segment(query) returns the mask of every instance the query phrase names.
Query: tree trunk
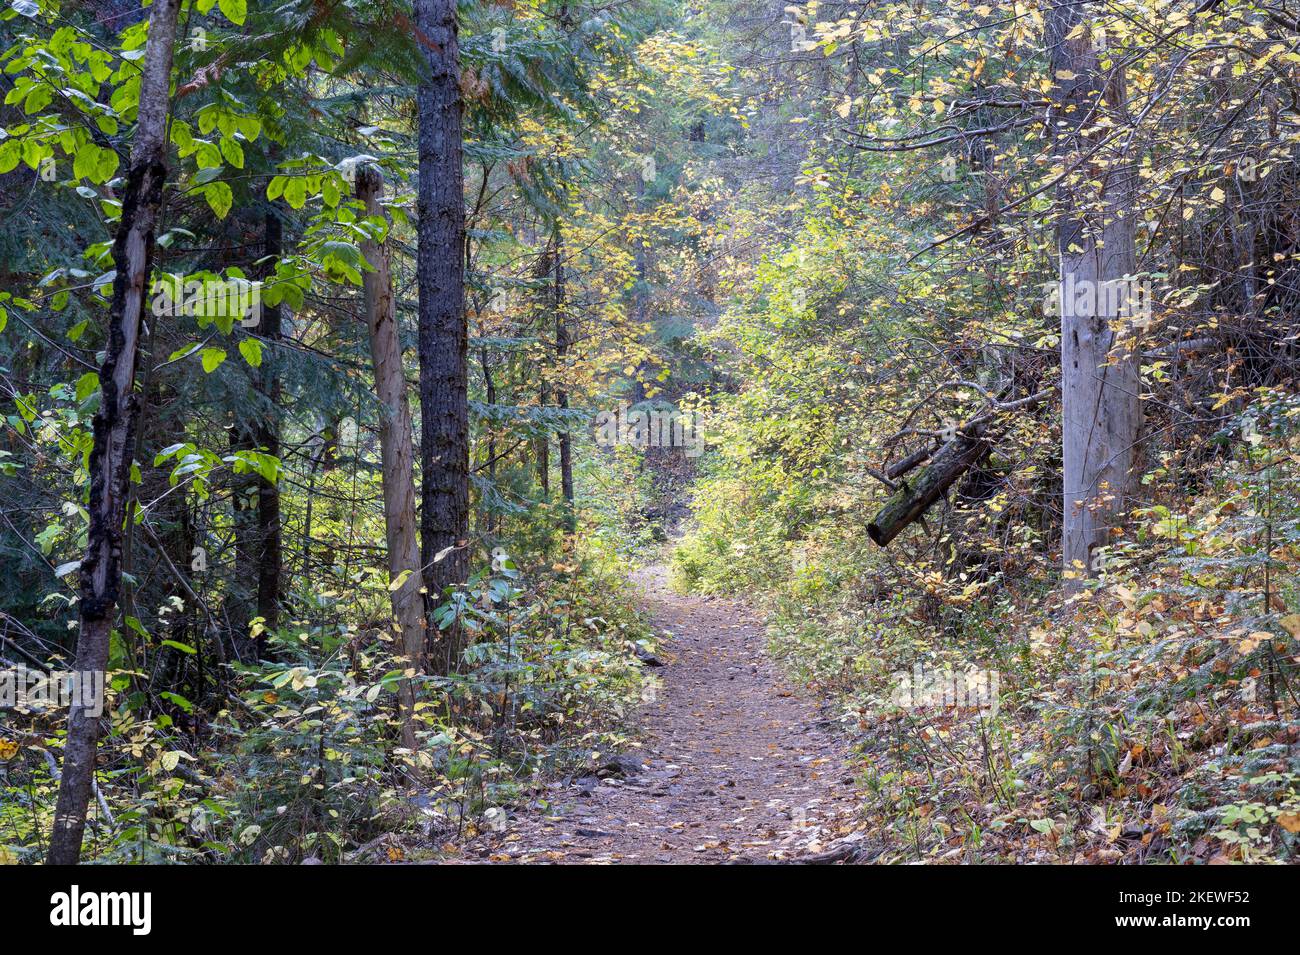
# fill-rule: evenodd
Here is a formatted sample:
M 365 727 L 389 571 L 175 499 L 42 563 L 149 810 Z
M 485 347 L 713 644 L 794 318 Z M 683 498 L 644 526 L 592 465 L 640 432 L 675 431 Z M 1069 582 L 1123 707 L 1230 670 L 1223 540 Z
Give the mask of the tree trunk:
M 494 407 L 497 402 L 497 392 L 492 365 L 487 347 L 481 347 L 479 355 L 481 369 L 484 381 L 486 402 L 489 407 Z M 489 428 L 487 438 L 487 458 L 488 482 L 495 489 L 497 482 L 497 446 L 494 428 Z M 491 497 L 481 495 L 480 506 L 482 513 L 481 520 L 487 535 L 495 534 L 500 522 L 494 510 Z
M 553 258 L 557 381 L 556 406 L 564 412 L 569 409 L 569 396 L 562 383 L 566 372 L 565 366 L 569 345 L 569 339 L 565 295 L 565 279 L 561 231 L 557 224 L 555 232 Z M 562 493 L 563 499 L 563 525 L 566 532 L 572 535 L 576 530 L 576 518 L 572 461 L 571 436 L 566 423 L 558 433 Z
M 1090 27 L 1070 35 L 1084 21 L 1086 5 L 1064 0 L 1053 5 L 1047 27 L 1054 87 L 1052 119 L 1057 151 L 1067 164 L 1081 163 L 1073 178 L 1058 186 L 1059 303 L 1061 323 L 1063 494 L 1062 556 L 1064 569 L 1078 574 L 1076 580 L 1094 572 L 1093 550 L 1106 544 L 1112 531 L 1130 510 L 1138 466 L 1142 415 L 1137 326 L 1131 323 L 1136 263 L 1133 211 L 1133 170 L 1126 157 L 1109 156 L 1109 161 L 1081 160 L 1105 133 L 1086 132 L 1102 112 L 1123 103 L 1123 75 L 1119 66 L 1103 77 Z M 1100 196 L 1091 181 L 1101 180 Z
M 549 434 L 544 425 L 533 440 L 536 463 L 536 475 L 543 500 L 550 502 L 550 457 Z M 538 397 L 539 411 L 544 413 L 549 404 L 549 388 L 544 376 L 538 387 Z M 541 374 L 546 375 L 545 368 Z
M 419 291 L 419 337 L 422 497 L 421 526 L 422 559 L 431 607 L 437 604 L 446 588 L 466 581 L 468 574 L 469 474 L 467 336 L 463 283 L 464 227 L 461 110 L 457 17 L 455 0 L 416 0 L 414 9 L 418 41 L 424 49 L 429 71 L 418 91 L 419 210 L 417 276 Z M 445 669 L 453 669 L 459 656 L 459 636 L 449 632 L 439 657 Z
M 232 527 L 235 540 L 234 586 L 226 598 L 225 607 L 232 638 L 241 647 L 247 646 L 253 616 L 263 618 L 253 642 L 257 659 L 265 657 L 268 631 L 278 627 L 282 549 L 279 486 L 255 471 L 231 476 Z M 250 407 L 234 407 L 230 435 L 231 452 L 258 450 L 279 458 L 279 384 L 276 376 L 274 344 L 281 338 L 281 306 L 262 305 L 255 332 L 273 348 L 264 349 L 261 368 L 247 370 L 257 399 Z M 261 253 L 253 258 L 270 258 L 259 270 L 259 279 L 274 278 L 276 262 L 282 253 L 282 224 L 272 205 L 262 214 L 263 242 Z
M 229 626 L 228 637 L 238 656 L 242 658 L 248 648 L 250 637 L 250 628 L 256 596 L 258 560 L 257 527 L 258 475 L 253 470 L 238 475 L 232 469 L 228 474 L 231 509 L 231 526 L 234 548 L 234 562 L 229 589 L 223 597 L 223 615 Z M 230 413 L 229 449 L 231 454 L 255 450 L 255 426 L 247 420 L 247 410 L 236 405 Z
M 360 249 L 375 271 L 364 274 L 365 309 L 379 406 L 383 496 L 390 576 L 395 579 L 408 574 L 400 587 L 390 592 L 391 607 L 407 669 L 421 670 L 424 633 L 421 556 L 417 538 L 412 424 L 391 280 L 390 259 L 386 245 L 367 241 Z M 368 165 L 357 170 L 356 196 L 364 202 L 367 216 L 385 216 L 380 201 L 383 190 L 383 178 L 377 169 Z M 414 716 L 415 692 L 413 681 L 406 679 L 399 682 L 398 697 L 404 747 L 413 751 L 416 745 Z
M 125 513 L 139 404 L 134 392 L 144 305 L 147 295 L 156 224 L 166 176 L 166 124 L 173 53 L 180 0 L 155 0 L 150 16 L 148 39 L 143 62 L 138 115 L 120 221 L 113 248 L 115 274 L 105 357 L 100 369 L 101 405 L 94 418 L 89 466 L 89 523 L 86 552 L 80 570 L 80 626 L 75 667 L 79 671 L 103 671 L 107 668 L 110 638 L 121 582 L 121 558 Z M 92 788 L 100 720 L 74 701 L 69 716 L 61 779 L 48 856 L 49 864 L 70 865 L 79 860 Z
M 537 478 L 543 500 L 550 504 L 550 433 L 543 424 L 534 436 L 533 441 Z M 553 276 L 554 249 L 553 242 L 549 241 L 535 265 L 533 275 L 539 289 L 545 279 Z M 551 362 L 543 350 L 539 377 L 538 394 L 539 412 L 544 415 L 550 401 L 549 375 Z M 545 349 L 547 321 L 553 297 L 541 291 L 535 302 L 538 325 L 537 336 Z
M 278 484 L 259 476 L 258 491 L 258 559 L 257 612 L 263 619 L 263 630 L 256 639 L 259 658 L 265 656 L 266 632 L 278 628 L 279 622 L 283 546 Z M 282 335 L 282 307 L 277 305 L 263 305 L 259 330 L 264 341 L 271 346 L 266 352 L 261 368 L 261 387 L 273 411 L 259 422 L 254 438 L 266 453 L 278 458 L 281 454 L 278 413 L 280 394 L 277 345 Z M 275 276 L 275 266 L 283 252 L 282 223 L 275 207 L 266 210 L 264 229 L 264 255 L 269 258 L 264 270 L 264 279 Z

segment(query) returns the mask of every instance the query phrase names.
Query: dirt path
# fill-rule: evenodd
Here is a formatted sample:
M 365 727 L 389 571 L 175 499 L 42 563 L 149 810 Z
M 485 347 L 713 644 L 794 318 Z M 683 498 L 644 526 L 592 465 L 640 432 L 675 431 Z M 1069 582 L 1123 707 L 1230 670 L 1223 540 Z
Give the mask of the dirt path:
M 783 685 L 766 656 L 763 628 L 740 604 L 727 600 L 677 595 L 668 588 L 664 568 L 658 565 L 636 575 L 661 643 L 663 667 L 653 669 L 661 684 L 639 714 L 643 748 L 629 752 L 628 770 L 579 779 L 554 792 L 552 813 L 516 817 L 492 847 L 483 846 L 493 860 L 580 863 L 707 863 L 813 859 L 852 849 L 856 842 L 848 825 L 855 812 L 854 786 L 838 740 L 820 726 L 814 704 Z

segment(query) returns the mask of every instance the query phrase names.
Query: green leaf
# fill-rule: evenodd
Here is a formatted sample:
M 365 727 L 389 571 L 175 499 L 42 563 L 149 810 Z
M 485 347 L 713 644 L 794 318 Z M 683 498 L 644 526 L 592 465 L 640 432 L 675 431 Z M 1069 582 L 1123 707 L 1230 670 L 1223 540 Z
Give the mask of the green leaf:
M 229 185 L 223 182 L 212 182 L 205 187 L 205 197 L 209 205 L 218 218 L 224 218 L 230 210 L 233 204 L 233 194 Z
M 51 553 L 56 542 L 62 534 L 63 530 L 62 526 L 57 523 L 51 523 L 41 531 L 35 535 L 34 541 L 39 546 L 41 553 L 47 556 Z
M 80 377 L 77 381 L 75 387 L 75 391 L 76 397 L 79 402 L 83 401 L 99 390 L 100 386 L 100 380 L 98 374 L 94 372 L 88 372 Z
M 195 141 L 195 159 L 197 166 L 201 169 L 207 169 L 213 167 L 220 167 L 222 163 L 222 154 L 220 148 L 215 144 L 204 141 Z
M 171 133 L 171 141 L 180 148 L 182 157 L 188 155 L 195 147 L 192 133 L 188 124 L 181 121 L 174 121 Z
M 224 349 L 210 347 L 201 349 L 200 354 L 202 366 L 205 372 L 210 374 L 225 361 L 227 354 Z
M 248 141 L 255 141 L 260 134 L 261 128 L 261 122 L 256 116 L 246 115 L 240 115 L 235 118 L 236 125 L 238 129 Z
M 40 84 L 32 88 L 26 97 L 23 106 L 24 111 L 28 116 L 37 113 L 49 105 L 52 99 L 52 91 L 46 84 Z
M 205 185 L 218 179 L 224 170 L 224 166 L 219 163 L 201 168 L 193 178 L 194 185 Z
M 241 354 L 249 365 L 253 367 L 260 367 L 262 363 L 262 346 L 259 340 L 252 338 L 245 338 L 239 342 L 238 347 Z
M 184 697 L 169 691 L 161 691 L 160 697 L 171 702 L 179 707 L 187 713 L 192 712 L 194 705 L 191 701 Z M 170 641 L 165 641 L 165 643 L 170 643 L 177 648 L 181 648 L 187 646 L 182 644 L 176 644 Z M 188 652 L 191 653 L 197 652 L 192 648 L 187 648 Z
M 310 46 L 300 43 L 283 54 L 285 61 L 295 73 L 302 73 L 312 61 L 312 50 Z
M 11 139 L 0 145 L 0 174 L 5 174 L 16 168 L 21 158 L 21 146 L 19 140 Z
M 218 4 L 221 11 L 226 17 L 231 22 L 236 25 L 243 25 L 245 21 L 247 13 L 247 4 L 246 0 L 218 0 Z
M 279 458 L 262 452 L 254 451 L 239 451 L 222 459 L 232 465 L 232 470 L 237 474 L 256 472 L 272 484 L 278 483 L 282 470 Z
M 97 181 L 106 182 L 112 178 L 119 165 L 119 157 L 113 149 L 100 149 L 99 154 L 99 161 L 97 167 Z
M 283 194 L 286 202 L 294 209 L 300 209 L 305 205 L 307 192 L 305 179 L 301 177 L 292 177 L 286 181 Z
M 88 143 L 77 150 L 74 157 L 73 172 L 75 178 L 89 178 L 93 180 L 99 164 L 99 147 Z
M 230 137 L 223 137 L 220 141 L 220 152 L 231 165 L 237 168 L 244 168 L 244 153 L 241 146 L 238 141 Z

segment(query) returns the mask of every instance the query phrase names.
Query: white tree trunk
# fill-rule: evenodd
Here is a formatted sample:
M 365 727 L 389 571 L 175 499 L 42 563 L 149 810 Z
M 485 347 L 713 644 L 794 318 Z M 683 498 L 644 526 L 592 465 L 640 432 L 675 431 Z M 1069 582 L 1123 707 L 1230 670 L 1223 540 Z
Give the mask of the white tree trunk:
M 1129 158 L 1097 146 L 1104 133 L 1091 131 L 1099 115 L 1123 105 L 1123 77 L 1118 66 L 1103 76 L 1084 4 L 1067 0 L 1054 5 L 1047 27 L 1054 86 L 1052 120 L 1058 154 L 1067 167 L 1079 166 L 1074 181 L 1058 186 L 1059 302 L 1061 321 L 1063 498 L 1062 552 L 1064 569 L 1082 577 L 1096 572 L 1095 549 L 1106 544 L 1130 510 L 1140 463 L 1139 446 L 1142 422 L 1139 335 L 1143 309 L 1150 306 L 1133 275 L 1136 268 L 1133 198 L 1133 168 Z

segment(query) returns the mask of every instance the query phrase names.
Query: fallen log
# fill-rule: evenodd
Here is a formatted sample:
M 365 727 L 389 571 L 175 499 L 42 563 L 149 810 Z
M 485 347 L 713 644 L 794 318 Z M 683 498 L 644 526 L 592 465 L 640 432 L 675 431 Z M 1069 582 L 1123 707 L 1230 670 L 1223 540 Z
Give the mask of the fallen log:
M 984 434 L 996 413 L 1034 408 L 1056 393 L 1056 385 L 1022 398 L 1006 401 L 996 399 L 978 383 L 957 381 L 947 385 L 967 386 L 982 393 L 990 407 L 988 411 L 968 423 L 933 453 L 928 465 L 919 472 L 914 480 L 901 482 L 867 528 L 869 537 L 879 546 L 885 547 L 909 524 L 919 519 L 934 502 L 990 449 L 991 444 Z M 892 478 L 907 472 L 925 460 L 929 449 L 921 449 L 896 463 L 886 470 L 886 476 Z
M 983 426 L 967 429 L 975 433 L 959 432 L 935 453 L 930 463 L 918 473 L 914 479 L 902 482 L 867 527 L 868 536 L 879 546 L 885 547 L 909 524 L 921 517 L 928 508 L 989 449 L 990 445 L 983 437 Z
M 892 480 L 902 476 L 931 457 L 934 452 L 934 448 L 927 445 L 888 467 L 885 472 L 886 477 Z

